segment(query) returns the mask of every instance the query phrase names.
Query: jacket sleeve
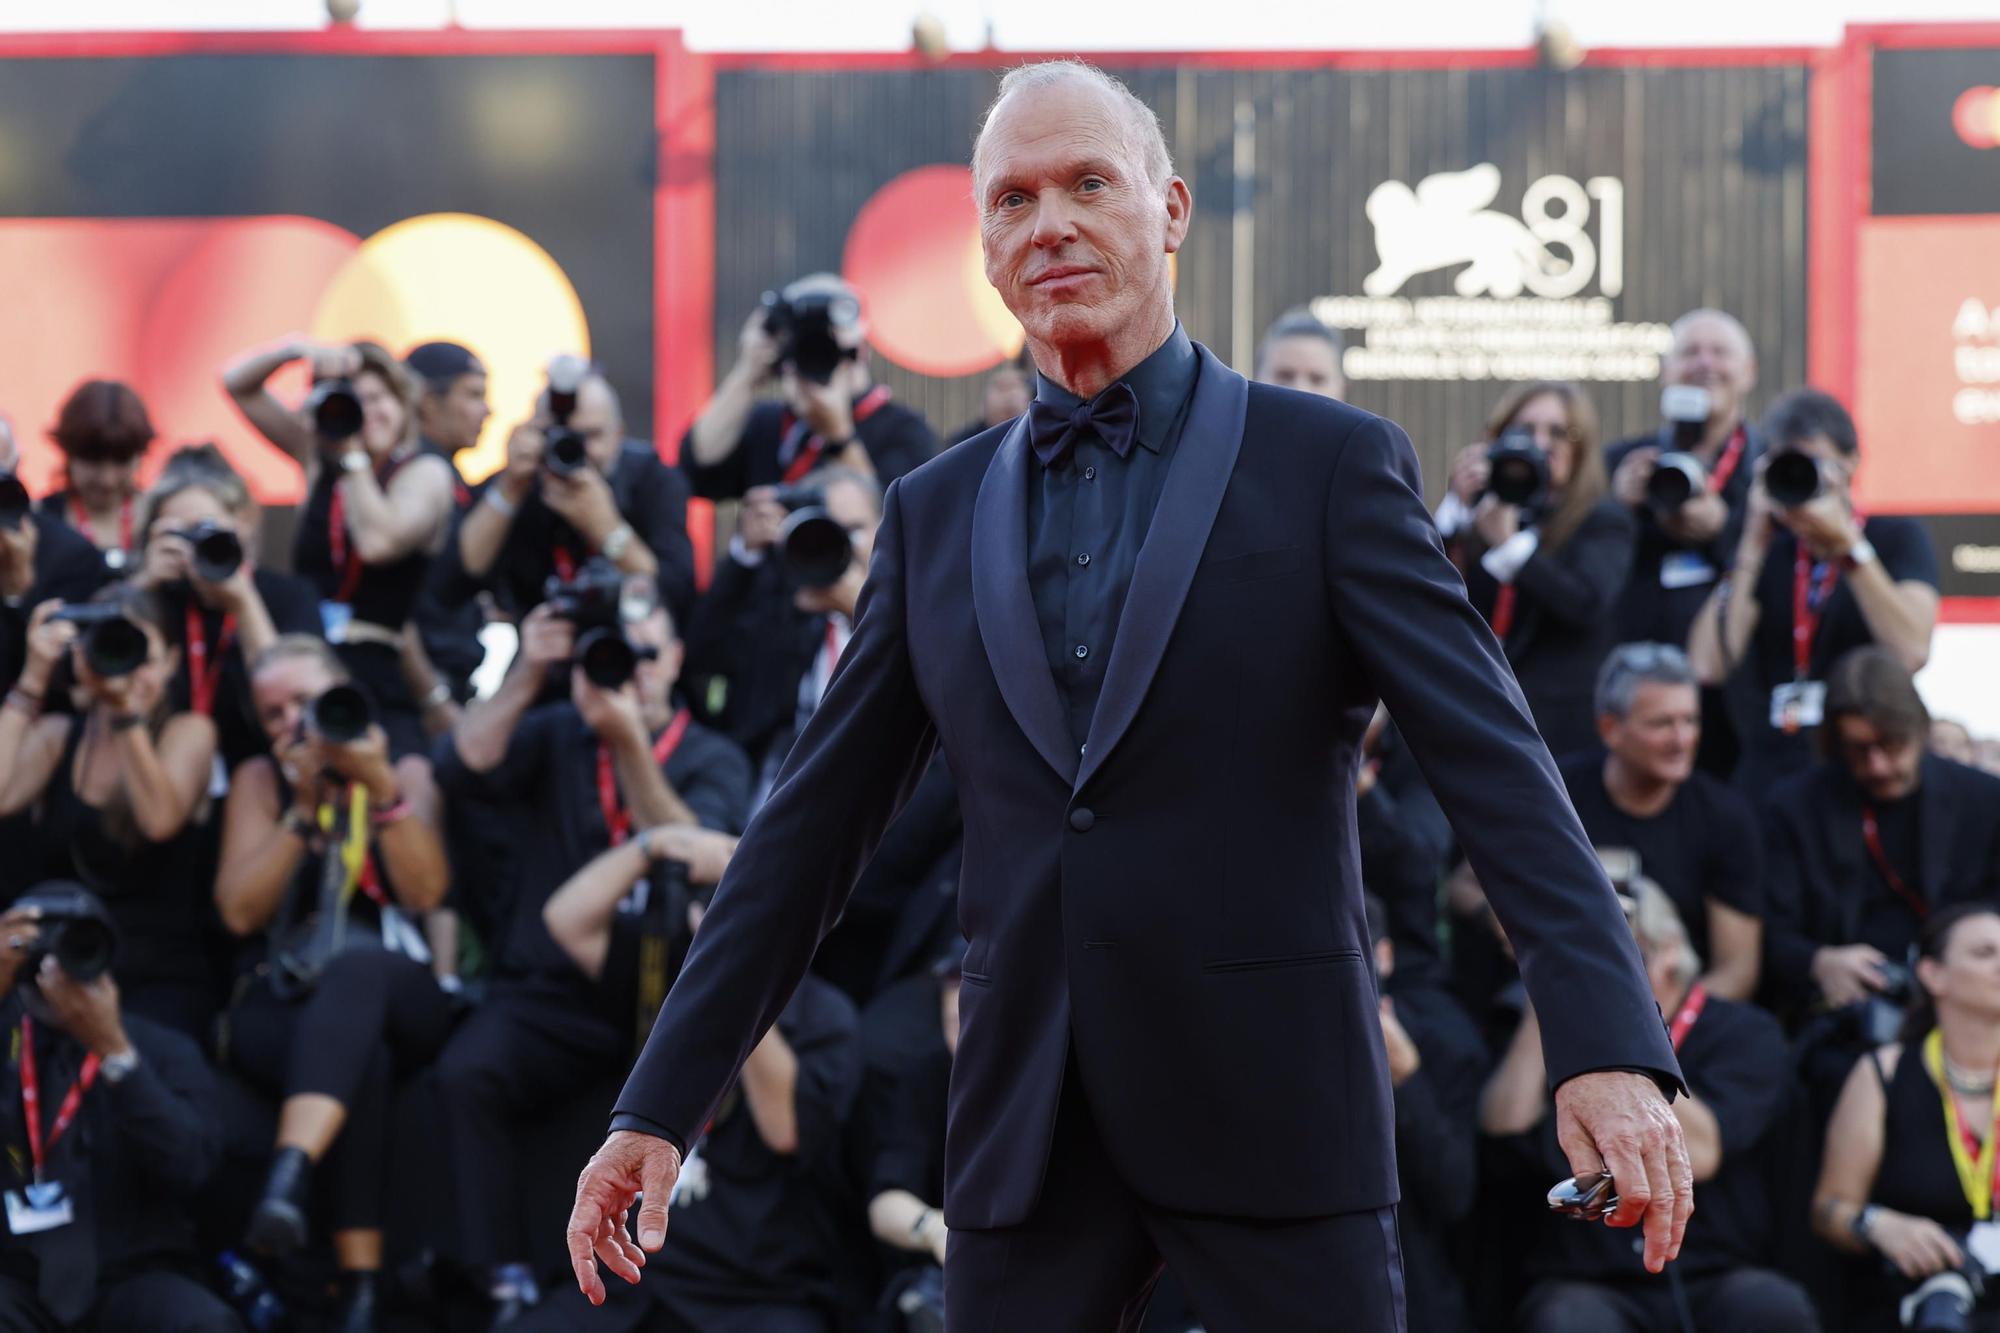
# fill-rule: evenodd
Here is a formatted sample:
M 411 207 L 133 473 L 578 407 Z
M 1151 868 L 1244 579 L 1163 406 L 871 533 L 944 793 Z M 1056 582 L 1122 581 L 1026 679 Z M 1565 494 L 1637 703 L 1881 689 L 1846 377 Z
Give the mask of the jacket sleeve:
M 133 1161 L 144 1164 L 157 1186 L 188 1200 L 204 1186 L 220 1160 L 222 1148 L 213 1077 L 198 1050 L 180 1034 L 128 1022 L 128 1032 L 141 1061 L 127 1077 L 115 1084 L 104 1081 L 101 1092 L 115 1109 L 113 1118 Z
M 1513 945 L 1527 989 L 1543 1022 L 1550 1087 L 1581 1073 L 1610 1068 L 1641 1068 L 1678 1085 L 1679 1070 L 1624 917 L 1494 636 L 1469 604 L 1423 503 L 1415 454 L 1399 426 L 1368 417 L 1341 441 L 1327 500 L 1325 570 L 1332 613 L 1369 681 L 1387 705 L 1440 803 Z
M 1600 504 L 1562 546 L 1554 550 L 1539 550 L 1520 568 L 1515 585 L 1547 615 L 1570 627 L 1590 627 L 1612 615 L 1625 585 L 1635 552 L 1635 525 L 1629 512 L 1614 502 Z
M 918 693 L 908 654 L 899 483 L 890 485 L 853 636 L 822 701 L 791 751 L 768 799 L 751 822 L 616 1107 L 612 1127 L 654 1133 L 685 1146 L 693 1141 L 755 1044 L 783 1010 L 825 934 L 833 927 L 885 828 L 912 793 L 936 746 L 936 731 Z

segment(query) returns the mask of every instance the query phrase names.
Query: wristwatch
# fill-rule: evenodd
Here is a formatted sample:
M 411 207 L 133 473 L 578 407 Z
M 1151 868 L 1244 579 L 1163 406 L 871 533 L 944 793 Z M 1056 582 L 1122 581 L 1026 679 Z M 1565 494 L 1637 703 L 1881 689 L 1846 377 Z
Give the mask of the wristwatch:
M 601 555 L 614 562 L 620 559 L 637 535 L 629 523 L 622 523 L 606 536 L 600 546 Z
M 340 456 L 339 464 L 343 471 L 351 474 L 363 472 L 369 468 L 370 462 L 368 454 L 364 451 L 356 449 L 347 451 Z
M 1874 1243 L 1869 1233 L 1879 1210 L 1875 1204 L 1865 1204 L 1856 1214 L 1850 1224 L 1850 1230 L 1854 1237 L 1868 1248 L 1874 1248 Z
M 114 1055 L 102 1058 L 99 1063 L 99 1072 L 109 1085 L 120 1083 L 138 1067 L 141 1058 L 135 1048 L 129 1048 Z
M 1844 570 L 1851 571 L 1876 560 L 1877 554 L 1871 542 L 1864 536 L 1858 536 L 1841 561 Z

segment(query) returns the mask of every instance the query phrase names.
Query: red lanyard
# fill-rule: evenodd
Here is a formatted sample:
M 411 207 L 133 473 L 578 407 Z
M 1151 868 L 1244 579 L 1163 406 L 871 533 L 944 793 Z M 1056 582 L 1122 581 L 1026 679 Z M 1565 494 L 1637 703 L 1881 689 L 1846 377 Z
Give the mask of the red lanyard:
M 559 577 L 566 583 L 574 579 L 576 567 L 575 559 L 565 545 L 556 545 L 552 551 L 552 558 Z
M 364 566 L 358 552 L 350 549 L 345 522 L 345 504 L 338 479 L 333 489 L 328 512 L 328 538 L 333 567 L 340 573 L 340 585 L 332 600 L 341 603 L 351 603 L 362 576 Z M 377 484 L 385 488 L 406 459 L 392 459 L 385 468 L 376 471 Z
M 1826 601 L 1839 574 L 1838 566 L 1832 563 L 1815 564 L 1802 543 L 1796 551 L 1795 566 L 1793 620 L 1793 654 L 1796 682 L 1809 679 L 1813 645 L 1822 617 Z
M 616 783 L 614 762 L 608 747 L 600 743 L 598 751 L 598 784 L 601 807 L 612 846 L 621 845 L 631 833 L 631 816 L 619 799 Z M 681 709 L 653 745 L 652 754 L 655 764 L 663 768 L 684 737 L 691 720 L 689 710 Z
M 807 437 L 799 453 L 785 471 L 783 478 L 785 484 L 795 483 L 813 471 L 819 463 L 826 444 L 823 438 L 815 434 Z M 854 405 L 851 418 L 857 428 L 890 400 L 891 392 L 887 385 L 876 385 Z M 789 435 L 796 424 L 796 419 L 788 410 L 781 424 L 781 438 Z
M 1517 598 L 1517 589 L 1512 583 L 1499 585 L 1489 623 L 1496 638 L 1504 641 L 1514 622 Z
M 828 622 L 824 650 L 824 679 L 828 684 L 843 652 L 838 624 L 830 615 Z
M 195 712 L 212 717 L 214 700 L 218 689 L 223 657 L 228 650 L 235 632 L 235 620 L 233 612 L 224 616 L 213 654 L 208 651 L 200 609 L 190 601 L 186 615 L 186 637 L 191 707 Z
M 1864 804 L 1862 811 L 1862 833 L 1864 844 L 1877 871 L 1888 887 L 1910 907 L 1920 921 L 1927 919 L 1930 908 L 1921 895 L 1911 889 L 1891 864 L 1887 856 L 1880 836 L 1879 825 L 1872 805 Z
M 1747 429 L 1740 424 L 1732 434 L 1709 476 L 1709 491 L 1718 495 L 1724 490 L 1740 464 L 1747 447 Z
M 25 1121 L 35 1180 L 42 1181 L 47 1154 L 75 1118 L 84 1095 L 94 1083 L 101 1061 L 95 1053 L 88 1055 L 83 1064 L 78 1079 L 65 1096 L 44 1140 L 41 1122 L 38 1079 L 34 1053 L 32 1020 L 24 1014 L 21 1025 L 20 1077 Z
M 121 502 L 119 518 L 119 540 L 118 549 L 129 551 L 133 540 L 133 499 L 128 496 Z M 73 526 L 83 535 L 95 544 L 95 537 L 92 530 L 90 516 L 76 492 L 72 490 L 69 499 Z
M 1669 1027 L 1670 1043 L 1677 1053 L 1687 1034 L 1699 1017 L 1704 1008 L 1708 996 L 1704 985 L 1698 980 L 1691 989 Z

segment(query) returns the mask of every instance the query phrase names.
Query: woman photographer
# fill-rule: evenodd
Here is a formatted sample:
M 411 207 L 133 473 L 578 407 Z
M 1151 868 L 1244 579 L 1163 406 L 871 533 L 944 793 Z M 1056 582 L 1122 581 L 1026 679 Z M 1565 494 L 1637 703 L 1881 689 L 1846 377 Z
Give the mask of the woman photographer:
M 127 385 L 118 381 L 90 380 L 78 386 L 64 403 L 50 436 L 65 455 L 65 486 L 41 500 L 41 512 L 61 518 L 98 547 L 112 571 L 121 571 L 136 553 L 135 520 L 139 466 L 155 432 L 142 399 Z
M 31 617 L 25 668 L 0 713 L 0 816 L 33 807 L 41 879 L 76 879 L 104 899 L 115 917 L 122 943 L 115 971 L 127 1008 L 205 1042 L 217 999 L 206 951 L 204 885 L 208 878 L 208 841 L 198 823 L 213 769 L 217 733 L 209 717 L 172 709 L 167 687 L 179 668 L 179 650 L 170 645 L 171 623 L 157 594 L 116 584 L 87 606 L 118 617 L 86 628 L 56 615 L 62 604 L 43 602 Z M 44 704 L 70 690 L 72 681 L 88 704 L 78 713 L 44 711 Z
M 1845 1251 L 1880 1258 L 1871 1275 L 1868 1315 L 1853 1326 L 1895 1328 L 1899 1300 L 1927 1279 L 1967 1263 L 1966 1241 L 1978 1223 L 1991 1226 L 1996 1161 L 1995 1071 L 2000 1071 L 2000 907 L 1968 903 L 1938 911 L 1926 924 L 1915 974 L 1919 989 L 1900 1042 L 1880 1048 L 1858 1062 L 1848 1077 L 1829 1126 L 1813 1215 L 1820 1236 Z M 1979 1330 L 2000 1329 L 2000 1312 L 1987 1311 L 1971 1324 Z
M 261 940 L 260 960 L 245 974 L 222 1027 L 221 1056 L 234 1070 L 283 1097 L 274 1157 L 249 1227 L 249 1243 L 263 1254 L 288 1254 L 307 1239 L 309 1185 L 316 1166 L 326 1162 L 334 1251 L 344 1278 L 338 1333 L 372 1329 L 383 1243 L 389 1122 L 396 1082 L 434 1057 L 449 1031 L 453 1004 L 427 968 L 421 939 L 406 916 L 438 907 L 450 880 L 433 800 L 401 790 L 382 728 L 374 723 L 343 744 L 323 732 L 315 702 L 350 679 L 327 645 L 306 635 L 280 637 L 252 666 L 251 696 L 273 754 L 249 760 L 236 771 L 227 800 L 215 902 L 225 924 L 236 936 Z
M 283 633 L 319 634 L 320 622 L 313 588 L 302 579 L 263 568 L 253 558 L 259 512 L 244 482 L 212 444 L 183 449 L 172 455 L 145 499 L 139 531 L 139 567 L 131 582 L 159 593 L 169 606 L 169 638 L 181 649 L 182 667 L 169 686 L 175 706 L 209 716 L 216 723 L 219 752 L 227 771 L 268 748 L 251 708 L 247 667 Z
M 393 755 L 400 759 L 429 753 L 420 707 L 403 670 L 404 627 L 418 598 L 431 557 L 444 541 L 454 508 L 455 475 L 449 461 L 423 448 L 415 424 L 419 385 L 403 365 L 376 343 L 324 348 L 299 342 L 249 357 L 225 372 L 225 385 L 246 416 L 268 439 L 302 461 L 309 490 L 295 538 L 292 566 L 319 589 L 325 635 L 346 667 L 376 701 Z M 271 394 L 266 383 L 283 365 L 302 359 L 309 361 L 316 389 L 305 409 L 294 411 Z
M 1593 689 L 1598 666 L 1615 642 L 1613 610 L 1630 566 L 1636 531 L 1630 511 L 1609 497 L 1595 411 L 1578 385 L 1544 381 L 1518 386 L 1503 397 L 1490 417 L 1485 440 L 1462 449 L 1451 469 L 1448 494 L 1437 517 L 1474 606 L 1484 614 L 1501 642 L 1549 750 L 1559 756 L 1595 744 Z M 1491 460 L 1512 453 L 1498 478 Z

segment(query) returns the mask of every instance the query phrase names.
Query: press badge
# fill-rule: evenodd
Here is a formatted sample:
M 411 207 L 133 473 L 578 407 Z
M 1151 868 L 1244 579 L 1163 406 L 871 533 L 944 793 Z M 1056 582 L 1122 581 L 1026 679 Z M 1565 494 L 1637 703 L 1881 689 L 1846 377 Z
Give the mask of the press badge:
M 1718 576 L 1717 568 L 1699 553 L 1690 551 L 1672 551 L 1663 555 L 1660 570 L 1660 582 L 1662 587 L 1670 590 L 1704 586 L 1715 581 Z
M 330 644 L 338 645 L 345 642 L 348 628 L 353 616 L 352 606 L 347 603 L 328 600 L 320 603 L 324 639 Z
M 1771 725 L 1789 734 L 1820 726 L 1823 721 L 1826 685 L 1818 681 L 1796 681 L 1779 685 L 1773 690 L 1770 717 Z
M 22 1189 L 5 1191 L 4 1196 L 9 1231 L 15 1235 L 25 1235 L 52 1230 L 70 1224 L 74 1219 L 73 1203 L 58 1180 L 27 1183 Z
M 2000 1273 L 2000 1224 L 1992 1221 L 1976 1222 L 1968 1234 L 1966 1249 L 1967 1254 L 1981 1265 L 1987 1273 Z

